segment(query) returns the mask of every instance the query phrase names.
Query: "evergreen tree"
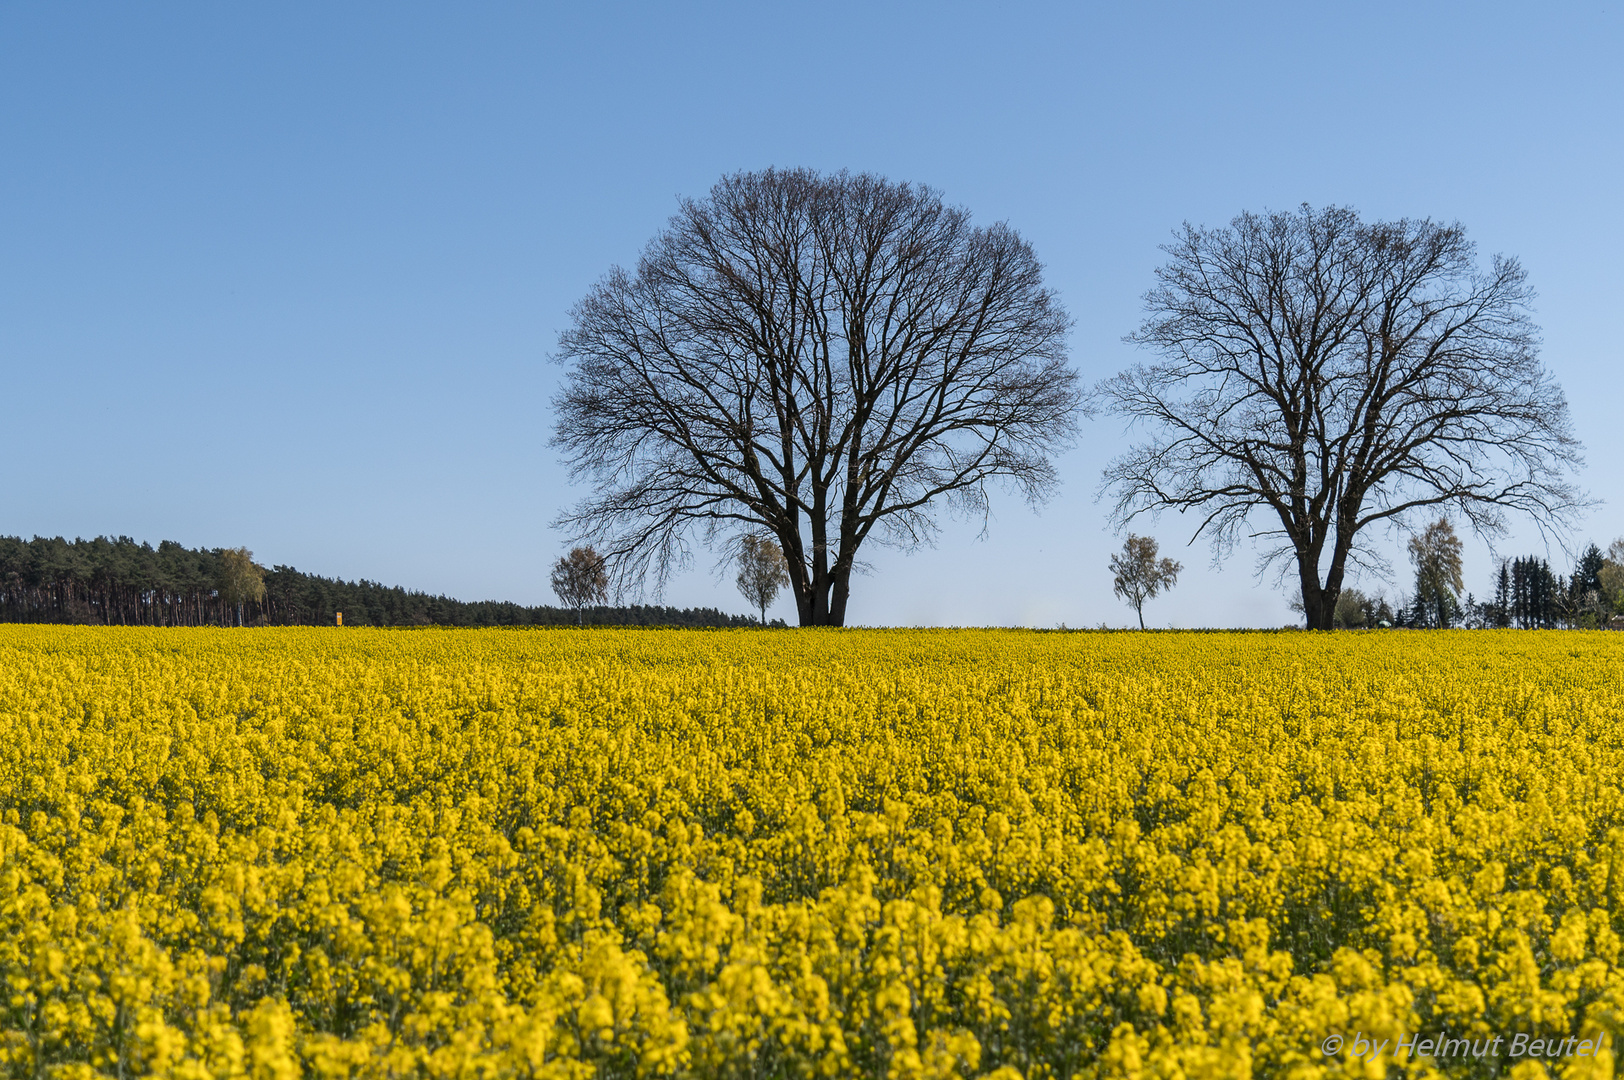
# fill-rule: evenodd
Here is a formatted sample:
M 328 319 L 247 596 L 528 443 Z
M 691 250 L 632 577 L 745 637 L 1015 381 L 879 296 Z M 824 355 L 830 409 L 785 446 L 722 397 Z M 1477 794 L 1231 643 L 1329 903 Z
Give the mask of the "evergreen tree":
M 1489 612 L 1491 616 L 1489 625 L 1495 628 L 1505 628 L 1511 626 L 1511 588 L 1509 566 L 1509 561 L 1502 559 L 1500 565 L 1495 587 L 1494 600 Z
M 1552 628 L 1558 625 L 1560 616 L 1559 599 L 1563 589 L 1562 582 L 1551 570 L 1547 561 L 1531 556 L 1514 561 L 1512 576 L 1513 608 L 1517 627 L 1527 629 Z
M 1600 573 L 1605 564 L 1606 560 L 1603 554 L 1596 544 L 1591 543 L 1581 557 L 1570 582 L 1570 591 L 1577 595 L 1592 591 L 1599 592 L 1601 588 Z
M 1590 543 L 1582 555 L 1568 584 L 1565 607 L 1570 626 L 1594 628 L 1600 625 L 1610 613 L 1611 606 L 1607 600 L 1601 575 L 1607 566 L 1607 560 L 1597 545 Z

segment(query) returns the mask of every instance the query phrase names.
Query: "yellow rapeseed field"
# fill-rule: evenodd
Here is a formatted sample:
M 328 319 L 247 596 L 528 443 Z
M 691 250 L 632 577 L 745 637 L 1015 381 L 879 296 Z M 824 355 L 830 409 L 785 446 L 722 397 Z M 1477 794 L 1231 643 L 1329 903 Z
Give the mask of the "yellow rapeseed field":
M 135 630 L 13 626 L 0 628 L 0 1055 L 11 1077 L 1024 1077 L 1611 1076 L 1624 1016 L 1624 634 L 1517 632 L 1309 634 L 1073 634 L 1006 631 L 597 631 Z

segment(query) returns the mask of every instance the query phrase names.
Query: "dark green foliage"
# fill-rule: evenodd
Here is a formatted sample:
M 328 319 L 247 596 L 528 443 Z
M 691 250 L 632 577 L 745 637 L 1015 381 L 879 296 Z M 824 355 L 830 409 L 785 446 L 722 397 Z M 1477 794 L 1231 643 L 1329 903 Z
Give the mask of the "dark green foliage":
M 1492 628 L 1508 628 L 1511 624 L 1512 596 L 1510 577 L 1510 562 L 1502 559 L 1496 581 L 1493 602 L 1487 606 L 1487 625 Z
M 1510 573 L 1511 597 L 1509 616 L 1510 624 L 1519 628 L 1553 628 L 1560 625 L 1561 614 L 1559 601 L 1564 591 L 1562 580 L 1555 576 L 1545 560 L 1532 557 L 1513 559 Z
M 1605 564 L 1605 557 L 1597 545 L 1592 542 L 1583 553 L 1569 583 L 1569 598 L 1576 607 L 1582 604 L 1588 594 L 1601 595 L 1603 587 L 1599 576 Z
M 126 537 L 83 539 L 0 537 L 0 621 L 160 626 L 235 625 L 238 611 L 217 593 L 222 549 L 194 550 L 168 540 L 156 547 Z M 335 625 L 337 612 L 344 612 L 344 626 L 487 626 L 574 625 L 578 618 L 574 610 L 545 606 L 529 607 L 503 601 L 466 602 L 366 581 L 349 582 L 310 575 L 280 564 L 264 573 L 264 600 L 243 604 L 243 618 L 248 625 Z M 683 609 L 638 605 L 626 607 L 595 606 L 584 609 L 582 621 L 590 625 L 664 625 L 709 627 L 758 626 L 756 620 L 707 608 Z

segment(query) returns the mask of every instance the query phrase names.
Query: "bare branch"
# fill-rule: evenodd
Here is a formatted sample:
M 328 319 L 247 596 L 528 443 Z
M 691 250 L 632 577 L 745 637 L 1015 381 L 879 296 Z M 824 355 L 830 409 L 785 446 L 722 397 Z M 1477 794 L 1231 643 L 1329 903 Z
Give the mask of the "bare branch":
M 842 623 L 857 551 L 869 538 L 906 548 L 930 540 L 936 528 L 934 505 L 987 521 L 989 482 L 1001 483 L 1036 503 L 1057 484 L 1051 457 L 1071 443 L 1081 395 L 1063 347 L 1068 321 L 1028 244 L 1002 223 L 979 229 L 932 190 L 871 176 L 771 170 L 725 177 L 704 200 L 689 200 L 646 249 L 634 275 L 616 268 L 576 306 L 555 358 L 570 367 L 553 439 L 577 478 L 594 484 L 595 493 L 556 523 L 600 545 L 612 565 L 618 591 L 663 582 L 690 559 L 690 544 L 718 545 L 745 534 L 770 533 L 782 550 L 802 624 Z

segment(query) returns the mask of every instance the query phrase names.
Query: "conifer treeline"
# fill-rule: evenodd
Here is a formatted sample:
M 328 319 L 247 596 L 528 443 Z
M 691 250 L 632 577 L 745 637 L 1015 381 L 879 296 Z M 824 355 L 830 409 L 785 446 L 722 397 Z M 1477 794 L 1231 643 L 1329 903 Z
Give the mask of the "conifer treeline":
M 167 540 L 154 547 L 127 537 L 83 539 L 0 537 L 0 621 L 162 626 L 236 625 L 237 611 L 219 596 L 221 550 L 191 549 Z M 280 564 L 264 573 L 265 599 L 244 605 L 244 621 L 256 625 L 333 625 L 340 611 L 345 626 L 469 626 L 575 625 L 574 610 L 495 601 L 465 602 L 368 581 L 347 582 L 308 574 Z M 707 608 L 639 606 L 585 608 L 585 623 L 601 625 L 666 625 L 736 627 L 757 625 L 756 620 Z
M 1554 628 L 1564 624 L 1570 605 L 1564 603 L 1569 592 L 1561 578 L 1554 574 L 1547 561 L 1534 557 L 1526 557 L 1503 562 L 1496 588 L 1496 599 L 1492 613 L 1494 625 L 1522 628 Z M 1575 586 L 1581 584 L 1575 574 Z

